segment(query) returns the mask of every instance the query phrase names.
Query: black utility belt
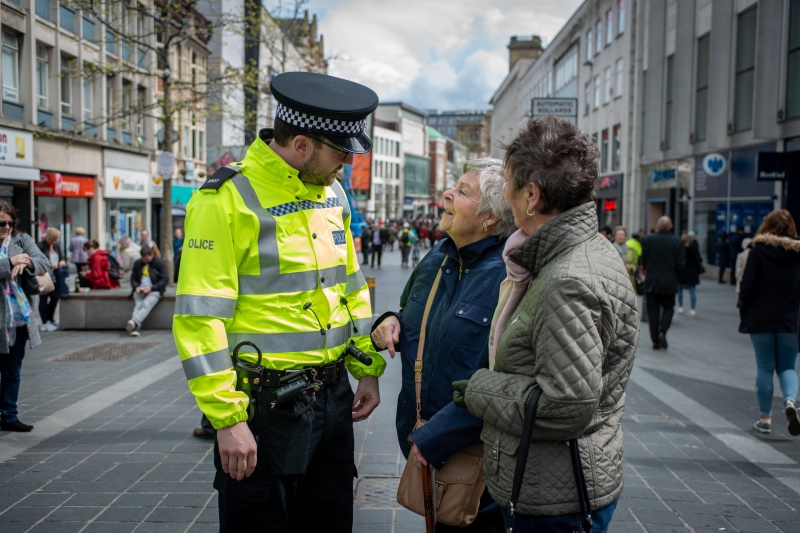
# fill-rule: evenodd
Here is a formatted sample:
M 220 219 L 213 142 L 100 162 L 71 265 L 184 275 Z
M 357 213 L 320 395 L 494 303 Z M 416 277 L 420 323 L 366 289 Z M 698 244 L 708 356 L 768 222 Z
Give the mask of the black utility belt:
M 340 359 L 332 363 L 325 365 L 293 370 L 275 370 L 264 368 L 262 375 L 262 386 L 270 388 L 279 387 L 286 379 L 287 377 L 304 372 L 311 383 L 318 383 L 324 386 L 335 385 L 345 373 L 344 359 Z

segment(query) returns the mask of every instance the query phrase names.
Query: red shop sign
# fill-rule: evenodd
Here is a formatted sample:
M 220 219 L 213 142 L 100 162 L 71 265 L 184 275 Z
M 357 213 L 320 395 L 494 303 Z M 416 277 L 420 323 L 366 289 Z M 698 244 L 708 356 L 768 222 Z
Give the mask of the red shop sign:
M 36 196 L 76 197 L 91 198 L 95 196 L 95 180 L 91 178 L 63 175 L 59 173 L 43 172 L 40 175 L 40 180 L 34 186 L 34 192 Z

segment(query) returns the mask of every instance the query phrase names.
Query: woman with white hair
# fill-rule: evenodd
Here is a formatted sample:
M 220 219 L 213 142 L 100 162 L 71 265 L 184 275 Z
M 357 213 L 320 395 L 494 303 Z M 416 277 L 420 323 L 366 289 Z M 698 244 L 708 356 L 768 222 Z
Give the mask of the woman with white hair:
M 685 248 L 686 258 L 685 264 L 681 273 L 678 277 L 678 294 L 677 292 L 678 306 L 677 311 L 679 314 L 683 313 L 683 291 L 684 287 L 688 289 L 690 296 L 690 305 L 689 316 L 695 316 L 697 299 L 696 296 L 696 287 L 700 282 L 699 275 L 706 270 L 702 266 L 702 259 L 696 239 L 696 235 L 694 231 L 690 231 L 682 236 L 683 243 Z
M 399 311 L 386 313 L 374 321 L 372 339 L 378 350 L 388 349 L 391 356 L 401 351 L 402 371 L 402 387 L 397 405 L 396 424 L 398 441 L 405 457 L 413 453 L 421 464 L 430 464 L 439 471 L 452 455 L 480 442 L 482 421 L 452 403 L 451 382 L 469 378 L 478 368 L 488 368 L 488 342 L 492 316 L 498 301 L 499 288 L 507 273 L 502 255 L 506 239 L 515 229 L 512 212 L 503 195 L 503 166 L 500 160 L 485 158 L 467 162 L 455 187 L 444 193 L 445 207 L 439 226 L 450 235 L 438 243 L 420 262 L 413 271 L 401 297 Z M 457 531 L 503 532 L 503 521 L 498 507 L 485 492 L 478 516 L 470 526 L 463 528 L 437 523 L 436 532 Z M 419 406 L 414 377 L 420 373 L 422 377 Z M 420 427 L 420 419 L 428 422 Z M 415 364 L 422 364 L 415 372 Z

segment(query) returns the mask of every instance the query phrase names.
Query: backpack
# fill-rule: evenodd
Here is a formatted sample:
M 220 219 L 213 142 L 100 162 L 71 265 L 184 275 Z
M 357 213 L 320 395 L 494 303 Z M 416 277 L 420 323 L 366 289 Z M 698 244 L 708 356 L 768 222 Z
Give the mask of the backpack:
M 110 278 L 119 280 L 122 276 L 122 270 L 121 266 L 117 260 L 113 255 L 109 254 L 107 257 L 109 262 L 109 266 L 108 273 Z
M 401 234 L 400 238 L 400 242 L 404 244 L 408 244 L 410 239 L 408 230 L 404 230 Z

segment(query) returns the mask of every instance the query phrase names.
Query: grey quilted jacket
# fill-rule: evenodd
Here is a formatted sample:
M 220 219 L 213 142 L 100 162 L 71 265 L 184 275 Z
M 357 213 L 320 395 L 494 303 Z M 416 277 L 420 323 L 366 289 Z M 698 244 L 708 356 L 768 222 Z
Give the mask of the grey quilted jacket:
M 578 437 L 583 465 L 593 510 L 607 506 L 620 496 L 622 489 L 622 434 L 620 426 L 627 384 L 637 343 L 639 320 L 635 295 L 621 257 L 599 232 L 595 203 L 587 203 L 560 214 L 536 230 L 509 257 L 531 271 L 534 278 L 499 341 L 494 370 L 480 369 L 472 376 L 465 396 L 470 413 L 485 420 L 481 437 L 486 451 L 482 470 L 490 495 L 504 507 L 508 507 L 524 418 L 525 403 L 536 386 L 542 390 L 517 512 L 522 514 L 556 516 L 580 511 L 567 441 Z

